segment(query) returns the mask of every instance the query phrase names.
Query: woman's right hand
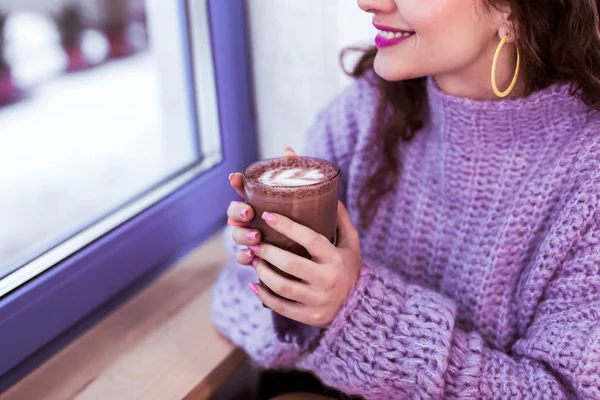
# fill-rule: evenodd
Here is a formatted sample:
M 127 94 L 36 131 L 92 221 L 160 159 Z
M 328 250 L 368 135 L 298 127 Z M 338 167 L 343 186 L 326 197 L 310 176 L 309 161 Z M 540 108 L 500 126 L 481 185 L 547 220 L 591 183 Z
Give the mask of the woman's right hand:
M 241 225 L 247 225 L 255 217 L 253 209 L 247 203 L 234 201 L 228 206 L 227 215 L 230 220 Z M 238 244 L 244 246 L 258 245 L 261 240 L 261 235 L 259 231 L 245 227 L 234 227 L 232 236 L 234 241 Z M 244 197 L 244 183 L 242 173 L 234 173 L 229 176 L 230 183 L 234 190 L 242 197 Z M 247 265 L 251 264 L 255 256 L 249 248 L 238 251 L 237 260 L 240 264 Z M 295 157 L 296 153 L 289 147 L 285 149 L 284 157 Z

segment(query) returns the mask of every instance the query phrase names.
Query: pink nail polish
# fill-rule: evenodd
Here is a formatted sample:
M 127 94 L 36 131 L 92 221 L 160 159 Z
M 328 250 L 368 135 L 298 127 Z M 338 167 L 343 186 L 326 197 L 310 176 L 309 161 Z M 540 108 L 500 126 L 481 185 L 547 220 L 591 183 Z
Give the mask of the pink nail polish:
M 245 208 L 241 210 L 240 213 L 241 218 L 245 220 L 248 219 L 249 213 L 249 209 L 247 208 Z
M 253 246 L 248 246 L 250 250 L 256 254 L 260 251 L 260 247 L 257 245 L 251 245 Z
M 252 260 L 252 264 L 255 269 L 256 267 L 257 266 L 259 261 L 258 257 L 256 257 Z
M 276 216 L 267 212 L 265 212 L 262 214 L 262 218 L 270 225 L 274 225 L 277 223 L 277 219 Z
M 251 250 L 246 250 L 243 254 L 245 259 L 250 259 L 254 257 L 254 255 Z
M 255 242 L 258 238 L 258 232 L 254 231 L 249 231 L 247 234 L 247 240 L 251 242 Z
M 258 295 L 259 290 L 258 289 L 256 285 L 257 284 L 251 283 L 249 283 L 249 287 L 252 292 L 256 295 Z

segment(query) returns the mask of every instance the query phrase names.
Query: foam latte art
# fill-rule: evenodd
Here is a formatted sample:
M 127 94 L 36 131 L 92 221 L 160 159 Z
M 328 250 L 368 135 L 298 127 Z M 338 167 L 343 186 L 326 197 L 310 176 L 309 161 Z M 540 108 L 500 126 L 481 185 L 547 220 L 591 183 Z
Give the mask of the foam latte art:
M 296 186 L 301 186 L 313 184 L 326 180 L 326 176 L 320 169 L 314 168 L 309 169 L 303 168 L 288 168 L 290 169 L 278 170 L 266 170 L 258 179 L 258 181 L 266 185 L 273 186 L 287 186 L 291 187 Z

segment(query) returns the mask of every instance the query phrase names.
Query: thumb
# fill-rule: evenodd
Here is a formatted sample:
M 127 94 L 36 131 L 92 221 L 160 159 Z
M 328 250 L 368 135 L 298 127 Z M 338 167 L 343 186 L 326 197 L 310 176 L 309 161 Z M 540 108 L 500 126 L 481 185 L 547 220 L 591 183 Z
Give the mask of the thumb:
M 349 214 L 346 208 L 340 200 L 338 203 L 337 219 L 338 231 L 338 247 L 346 247 L 355 248 L 360 246 L 358 232 L 354 226 L 352 222 Z
M 244 184 L 243 175 L 240 173 L 233 173 L 229 175 L 229 180 L 232 187 L 243 199 L 245 197 L 244 190 Z
M 286 147 L 284 150 L 284 157 L 297 157 L 297 155 L 295 151 L 290 147 Z

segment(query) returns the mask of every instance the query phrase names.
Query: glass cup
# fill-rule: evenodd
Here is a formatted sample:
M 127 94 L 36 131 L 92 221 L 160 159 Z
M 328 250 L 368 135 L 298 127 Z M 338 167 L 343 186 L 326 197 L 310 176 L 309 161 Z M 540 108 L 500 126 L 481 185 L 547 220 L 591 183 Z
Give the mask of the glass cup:
M 336 166 L 325 160 L 307 157 L 286 157 L 259 161 L 249 166 L 243 171 L 245 195 L 246 202 L 254 209 L 255 217 L 249 226 L 261 232 L 263 242 L 268 243 L 306 258 L 311 258 L 309 253 L 302 246 L 274 230 L 261 217 L 264 212 L 274 213 L 283 215 L 298 223 L 303 225 L 324 236 L 334 243 L 336 233 L 339 179 L 340 171 Z M 263 170 L 267 165 L 289 167 L 302 166 L 304 162 L 312 166 L 323 164 L 325 169 L 334 170 L 335 174 L 322 181 L 299 186 L 283 186 L 267 185 L 251 177 L 252 171 Z M 271 265 L 270 266 L 278 273 L 289 278 L 294 278 Z

